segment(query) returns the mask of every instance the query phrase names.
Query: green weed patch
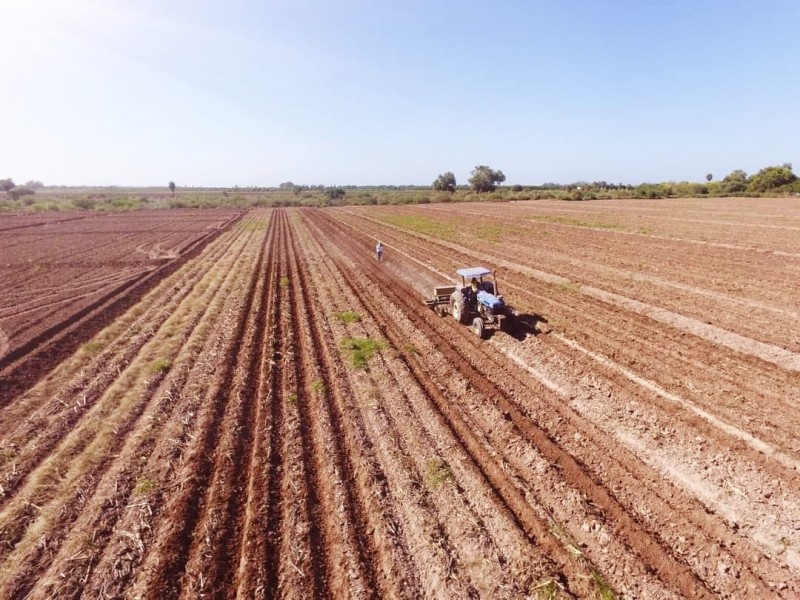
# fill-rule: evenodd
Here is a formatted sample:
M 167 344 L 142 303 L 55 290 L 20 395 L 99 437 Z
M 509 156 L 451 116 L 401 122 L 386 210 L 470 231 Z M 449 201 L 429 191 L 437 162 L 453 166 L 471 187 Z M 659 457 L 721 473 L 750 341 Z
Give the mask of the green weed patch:
M 457 233 L 457 229 L 454 225 L 437 221 L 426 216 L 412 215 L 387 215 L 382 218 L 387 222 L 403 229 L 430 236 L 442 239 L 455 239 Z
M 360 369 L 365 368 L 368 360 L 376 353 L 384 348 L 385 344 L 380 341 L 367 338 L 345 338 L 340 343 L 340 348 L 347 354 L 353 367 Z
M 537 222 L 559 224 L 585 228 L 616 229 L 625 229 L 625 226 L 617 224 L 598 221 L 585 221 L 574 217 L 562 216 L 541 215 L 530 218 L 532 221 Z
M 362 316 L 359 312 L 351 311 L 344 311 L 335 313 L 335 317 L 340 321 L 344 323 L 356 323 L 362 321 Z
M 439 487 L 453 478 L 452 472 L 448 463 L 439 457 L 435 457 L 426 461 L 426 469 L 425 478 L 428 485 L 434 489 L 438 489 Z

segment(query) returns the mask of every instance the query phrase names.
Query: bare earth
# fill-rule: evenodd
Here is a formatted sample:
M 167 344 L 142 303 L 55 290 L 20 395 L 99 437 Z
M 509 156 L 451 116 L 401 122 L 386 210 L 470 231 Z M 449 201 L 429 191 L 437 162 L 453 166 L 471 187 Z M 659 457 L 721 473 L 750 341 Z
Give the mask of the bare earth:
M 0 217 L 0 236 L 55 227 L 64 235 L 12 238 L 27 250 L 0 247 L 0 461 L 0 598 L 259 598 L 287 597 L 522 598 L 795 598 L 800 596 L 800 418 L 800 199 L 694 199 L 255 210 L 243 216 L 196 211 L 180 220 L 183 234 L 146 229 L 135 215 L 117 215 L 118 243 L 80 238 L 69 228 L 86 224 Z M 469 329 L 426 308 L 422 300 L 434 285 L 450 283 L 457 267 L 481 265 L 497 269 L 500 292 L 520 312 L 518 331 L 476 338 Z M 381 346 L 361 369 L 351 363 L 343 339 L 375 339 Z M 386 245 L 385 262 L 378 264 L 370 251 L 378 238 Z M 41 267 L 15 266 L 34 247 Z M 83 270 L 72 276 L 47 255 Z M 128 284 L 145 273 L 146 287 Z

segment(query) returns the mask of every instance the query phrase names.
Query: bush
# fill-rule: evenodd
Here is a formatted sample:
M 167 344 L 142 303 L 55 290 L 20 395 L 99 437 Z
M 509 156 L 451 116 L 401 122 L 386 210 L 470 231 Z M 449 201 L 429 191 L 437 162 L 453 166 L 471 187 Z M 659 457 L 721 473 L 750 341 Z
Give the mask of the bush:
M 72 199 L 72 205 L 79 209 L 88 210 L 94 210 L 96 203 L 96 201 L 86 197 L 82 198 Z
M 771 190 L 775 190 L 793 183 L 797 180 L 797 176 L 792 172 L 792 166 L 789 162 L 781 166 L 771 166 L 760 170 L 757 174 L 752 177 L 748 187 L 748 191 L 761 192 L 766 192 Z
M 664 194 L 660 186 L 653 184 L 641 184 L 634 189 L 634 197 L 638 198 L 655 199 L 662 198 Z
M 29 187 L 23 186 L 17 186 L 7 191 L 7 195 L 13 200 L 18 200 L 24 196 L 31 195 L 35 195 L 35 191 Z M 33 202 L 29 203 L 32 204 Z
M 434 195 L 434 202 L 439 203 L 449 203 L 453 201 L 453 194 L 448 192 L 440 192 Z

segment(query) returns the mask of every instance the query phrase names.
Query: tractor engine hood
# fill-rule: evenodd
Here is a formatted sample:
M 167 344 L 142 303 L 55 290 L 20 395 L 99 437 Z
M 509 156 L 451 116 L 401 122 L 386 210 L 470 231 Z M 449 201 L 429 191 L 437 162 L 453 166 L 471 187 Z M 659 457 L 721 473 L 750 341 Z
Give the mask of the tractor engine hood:
M 504 307 L 504 303 L 502 299 L 495 295 L 487 292 L 483 290 L 479 290 L 477 294 L 477 300 L 484 306 L 491 309 L 493 312 Z

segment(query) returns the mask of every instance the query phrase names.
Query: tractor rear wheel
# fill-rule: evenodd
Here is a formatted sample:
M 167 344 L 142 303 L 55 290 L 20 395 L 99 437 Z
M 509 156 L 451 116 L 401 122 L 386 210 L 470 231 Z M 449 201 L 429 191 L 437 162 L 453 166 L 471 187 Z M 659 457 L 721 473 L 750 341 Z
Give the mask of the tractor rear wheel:
M 472 330 L 478 338 L 483 338 L 484 328 L 484 320 L 480 317 L 476 317 L 472 323 Z
M 463 300 L 460 301 L 457 299 L 453 301 L 451 312 L 452 310 L 452 315 L 455 320 L 462 324 L 466 322 L 465 317 L 465 309 Z

